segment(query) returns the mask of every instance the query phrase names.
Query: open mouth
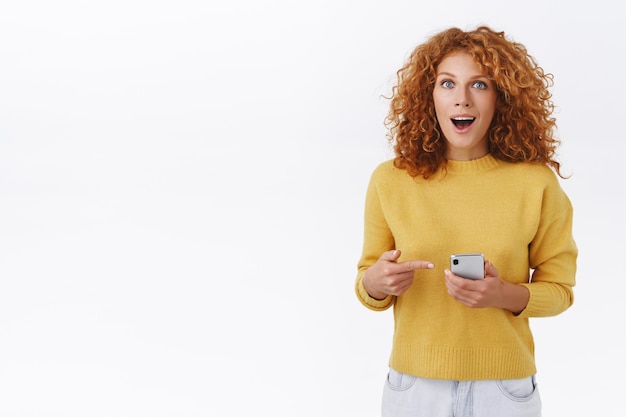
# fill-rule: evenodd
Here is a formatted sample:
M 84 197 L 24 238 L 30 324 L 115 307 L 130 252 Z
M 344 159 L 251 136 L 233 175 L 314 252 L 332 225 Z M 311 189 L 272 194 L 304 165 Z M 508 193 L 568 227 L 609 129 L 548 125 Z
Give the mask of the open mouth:
M 451 119 L 452 122 L 457 128 L 462 130 L 467 128 L 474 122 L 475 118 L 471 117 L 456 117 Z

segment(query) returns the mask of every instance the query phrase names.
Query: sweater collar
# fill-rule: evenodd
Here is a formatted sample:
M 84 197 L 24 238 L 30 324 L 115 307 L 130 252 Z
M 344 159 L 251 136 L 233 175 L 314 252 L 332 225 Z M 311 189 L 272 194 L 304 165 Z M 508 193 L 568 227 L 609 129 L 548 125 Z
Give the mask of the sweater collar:
M 448 160 L 447 165 L 447 171 L 450 172 L 469 172 L 467 173 L 485 171 L 493 168 L 499 165 L 501 163 L 490 154 L 488 154 L 482 157 L 472 160 L 463 161 L 457 160 Z

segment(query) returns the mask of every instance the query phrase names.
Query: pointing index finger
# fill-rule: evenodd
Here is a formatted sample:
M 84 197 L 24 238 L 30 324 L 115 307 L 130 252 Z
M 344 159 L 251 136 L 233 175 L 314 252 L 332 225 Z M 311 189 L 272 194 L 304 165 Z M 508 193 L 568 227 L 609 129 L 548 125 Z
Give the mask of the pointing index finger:
M 407 268 L 407 272 L 408 271 L 419 269 L 430 269 L 434 268 L 434 264 L 433 263 L 429 261 L 417 260 L 413 260 L 411 261 L 407 261 L 403 262 L 403 265 Z

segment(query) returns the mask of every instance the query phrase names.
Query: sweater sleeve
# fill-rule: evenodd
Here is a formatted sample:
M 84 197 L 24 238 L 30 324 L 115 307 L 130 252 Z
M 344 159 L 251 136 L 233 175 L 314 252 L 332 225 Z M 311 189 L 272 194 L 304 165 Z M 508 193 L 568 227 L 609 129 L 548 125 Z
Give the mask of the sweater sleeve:
M 366 194 L 364 217 L 364 230 L 362 254 L 357 266 L 358 270 L 355 288 L 357 297 L 364 306 L 372 310 L 381 311 L 385 310 L 392 306 L 395 300 L 395 296 L 388 296 L 384 299 L 380 300 L 373 298 L 368 294 L 363 285 L 363 278 L 367 269 L 377 261 L 383 252 L 394 249 L 395 245 L 394 238 L 385 218 L 380 196 L 379 189 L 377 170 L 370 179 Z
M 521 312 L 520 317 L 545 317 L 558 315 L 569 308 L 574 302 L 573 288 L 575 284 L 576 264 L 578 252 L 572 233 L 573 209 L 570 200 L 560 186 L 554 174 L 543 191 L 541 210 L 541 217 L 537 232 L 529 246 L 529 256 L 530 266 L 533 271 L 530 282 L 522 285 L 526 286 L 530 293 L 529 301 L 525 310 Z

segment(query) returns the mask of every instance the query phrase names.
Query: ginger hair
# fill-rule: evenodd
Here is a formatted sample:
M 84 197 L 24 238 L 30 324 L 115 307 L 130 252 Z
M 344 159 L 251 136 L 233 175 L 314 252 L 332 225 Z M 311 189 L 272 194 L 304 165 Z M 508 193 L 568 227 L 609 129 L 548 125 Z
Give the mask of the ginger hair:
M 394 164 L 397 168 L 404 169 L 412 176 L 431 177 L 438 169 L 447 167 L 446 143 L 436 117 L 433 95 L 438 65 L 448 55 L 459 52 L 468 53 L 494 83 L 497 91 L 496 109 L 492 123 L 487 133 L 489 152 L 497 159 L 509 162 L 534 162 L 549 165 L 561 178 L 560 164 L 556 159 L 556 149 L 561 142 L 555 137 L 556 120 L 552 115 L 554 108 L 549 89 L 553 84 L 553 75 L 545 72 L 522 44 L 506 39 L 504 32 L 497 32 L 486 26 L 480 26 L 471 32 L 453 28 L 442 31 L 415 48 L 402 68 L 396 72 L 397 83 L 392 89 L 389 112 L 385 120 L 385 125 L 388 129 L 387 137 L 395 152 Z

